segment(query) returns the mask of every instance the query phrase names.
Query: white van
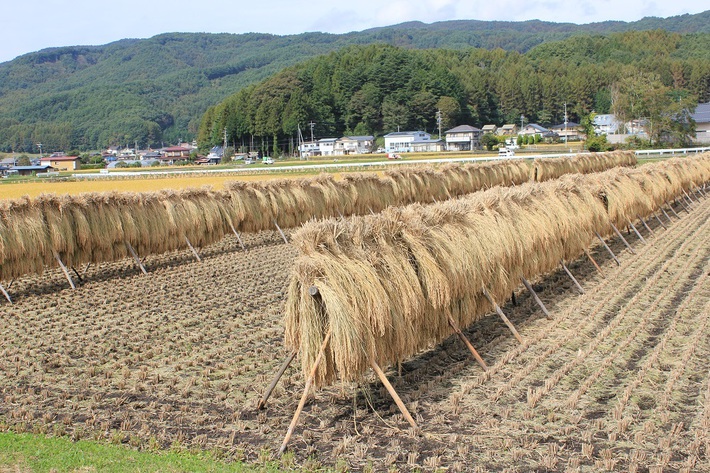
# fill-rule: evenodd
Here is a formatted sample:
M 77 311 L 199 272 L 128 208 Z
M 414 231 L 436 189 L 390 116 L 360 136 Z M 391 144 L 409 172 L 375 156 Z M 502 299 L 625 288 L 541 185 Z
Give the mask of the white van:
M 499 157 L 502 158 L 509 157 L 513 157 L 515 154 L 514 150 L 506 147 L 500 147 L 499 150 Z

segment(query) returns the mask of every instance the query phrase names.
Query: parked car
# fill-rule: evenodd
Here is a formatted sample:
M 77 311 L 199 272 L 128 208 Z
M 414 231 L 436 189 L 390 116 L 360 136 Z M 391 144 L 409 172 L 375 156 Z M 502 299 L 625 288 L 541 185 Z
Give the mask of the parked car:
M 262 164 L 268 165 L 270 164 L 274 164 L 274 160 L 270 157 L 266 156 L 262 158 Z
M 248 158 L 244 159 L 244 164 L 249 165 L 249 164 L 253 164 L 255 161 L 251 158 Z
M 499 157 L 503 158 L 506 157 L 513 157 L 515 154 L 514 150 L 509 148 L 504 147 L 500 147 L 499 150 Z

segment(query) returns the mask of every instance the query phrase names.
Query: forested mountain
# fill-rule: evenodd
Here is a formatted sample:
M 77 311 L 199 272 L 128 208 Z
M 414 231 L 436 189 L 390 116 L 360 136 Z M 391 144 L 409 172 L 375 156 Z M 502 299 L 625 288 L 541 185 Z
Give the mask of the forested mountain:
M 439 49 L 415 50 L 383 45 L 349 47 L 286 69 L 257 85 L 247 87 L 206 112 L 198 136 L 200 143 L 219 144 L 225 128 L 230 142 L 240 144 L 267 141 L 282 146 L 302 127 L 312 120 L 316 123 L 316 134 L 321 137 L 385 133 L 402 129 L 435 130 L 437 110 L 441 111 L 444 129 L 463 123 L 481 126 L 488 123 L 519 123 L 521 114 L 528 120 L 545 125 L 562 122 L 565 102 L 572 120 L 577 121 L 592 111 L 608 114 L 615 99 L 618 113 L 629 113 L 631 118 L 663 115 L 659 107 L 710 99 L 710 34 L 683 35 L 657 31 L 617 33 L 606 36 L 579 36 L 560 42 L 542 44 L 525 53 L 478 49 L 454 50 Z
M 353 45 L 384 43 L 408 49 L 437 48 L 464 51 L 472 47 L 488 49 L 500 48 L 529 55 L 493 53 L 507 58 L 518 57 L 533 61 L 535 54 L 563 61 L 581 61 L 586 54 L 577 43 L 554 47 L 554 51 L 539 49 L 540 45 L 584 34 L 589 48 L 598 47 L 587 33 L 606 34 L 611 32 L 660 28 L 681 33 L 673 38 L 677 47 L 671 56 L 677 59 L 706 61 L 707 42 L 705 33 L 710 32 L 710 12 L 662 19 L 649 18 L 633 23 L 609 22 L 584 25 L 562 24 L 536 21 L 512 22 L 451 21 L 431 24 L 411 23 L 339 35 L 314 33 L 286 36 L 259 34 L 165 34 L 143 40 L 128 39 L 102 46 L 53 48 L 25 55 L 0 65 L 0 150 L 31 151 L 37 142 L 43 142 L 45 150 L 87 149 L 138 142 L 139 147 L 195 137 L 204 111 L 247 86 L 258 83 L 288 66 Z M 511 107 L 490 105 L 498 115 L 505 115 Z M 607 57 L 607 61 L 620 62 L 631 58 Z M 332 127 L 339 128 L 333 115 Z M 618 54 L 612 47 L 607 54 Z

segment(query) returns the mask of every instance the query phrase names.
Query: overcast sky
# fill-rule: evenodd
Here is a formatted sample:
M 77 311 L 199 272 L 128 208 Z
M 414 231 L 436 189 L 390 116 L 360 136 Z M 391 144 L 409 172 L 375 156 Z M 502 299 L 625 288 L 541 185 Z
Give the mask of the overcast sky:
M 233 33 L 260 32 L 284 35 L 313 31 L 341 33 L 417 20 L 427 23 L 456 19 L 505 20 L 518 21 L 536 19 L 559 22 L 587 23 L 610 20 L 635 21 L 647 16 L 667 17 L 688 13 L 699 13 L 710 8 L 703 0 L 488 0 L 361 0 L 346 2 L 327 0 L 312 0 L 304 2 L 280 0 L 247 1 L 243 0 L 122 0 L 114 1 L 80 0 L 10 0 L 2 8 L 2 25 L 0 29 L 0 62 L 8 61 L 20 55 L 49 47 L 79 45 L 99 45 L 125 38 L 146 38 L 165 32 L 194 32 Z

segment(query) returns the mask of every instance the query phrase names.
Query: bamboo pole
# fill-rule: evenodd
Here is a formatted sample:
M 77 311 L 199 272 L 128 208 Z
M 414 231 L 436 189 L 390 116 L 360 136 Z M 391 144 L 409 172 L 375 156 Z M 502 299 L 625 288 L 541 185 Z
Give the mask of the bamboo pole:
M 599 240 L 600 241 L 617 264 L 619 267 L 621 264 L 619 260 L 608 245 L 601 236 L 598 232 L 594 231 L 595 234 Z
M 627 248 L 632 254 L 636 254 L 636 253 L 630 245 L 623 235 L 618 229 L 611 221 L 610 224 L 617 235 L 619 237 L 620 237 L 623 242 Z
M 302 396 L 299 402 L 298 406 L 279 451 L 279 454 L 283 454 L 286 449 L 305 404 L 311 387 L 313 383 L 318 367 L 324 355 L 325 349 L 330 339 L 332 331 L 329 329 L 324 339 L 307 379 Z
M 287 243 L 288 245 L 288 241 L 284 233 L 278 224 L 275 218 L 273 221 L 273 222 L 280 234 L 286 245 Z
M 388 380 L 384 373 L 377 363 L 370 357 L 370 365 L 386 388 L 405 418 L 412 427 L 418 430 L 419 428 L 399 396 L 396 391 Z
M 685 189 L 682 189 L 685 195 L 691 204 L 695 202 L 687 192 Z
M 672 223 L 672 221 L 670 217 L 663 207 L 660 208 L 665 217 L 668 219 L 669 223 Z M 669 208 L 675 213 L 670 205 L 669 204 Z M 677 213 L 675 214 L 677 218 L 680 218 Z
M 450 314 L 448 317 L 449 324 L 464 344 L 469 350 L 474 358 L 482 368 L 484 371 L 488 371 L 488 368 L 485 362 L 471 343 L 468 339 L 463 333 L 457 325 Z
M 642 223 L 646 229 L 649 233 L 649 234 L 653 235 L 654 233 L 653 231 L 645 221 L 643 218 L 638 215 L 637 216 L 637 217 Z
M 82 283 L 83 283 L 83 279 L 81 275 L 79 273 L 73 265 L 71 268 L 74 273 L 77 277 L 79 282 Z
M 524 344 L 524 342 L 522 338 L 518 332 L 515 327 L 505 315 L 497 303 L 493 299 L 487 289 L 483 285 L 482 289 L 485 296 L 489 301 L 498 315 L 502 319 L 519 343 Z
M 594 266 L 601 276 L 605 278 L 605 275 L 596 261 L 592 256 L 588 249 L 585 248 L 585 253 Z
M 91 262 L 88 262 L 84 269 L 83 268 L 82 275 L 85 275 L 87 272 L 91 264 Z
M 146 275 L 148 274 L 145 268 L 137 254 L 135 250 L 129 242 L 126 242 L 126 245 L 134 260 L 142 272 L 142 273 Z
M 68 271 L 68 270 L 62 261 L 59 255 L 56 251 L 53 250 L 54 255 L 62 270 L 72 289 L 76 289 L 76 287 Z
M 275 376 L 267 389 L 262 396 L 257 406 L 257 409 L 260 410 L 264 408 L 268 400 L 280 379 L 297 354 L 297 351 L 294 350 L 284 361 Z
M 658 222 L 663 228 L 667 230 L 667 226 L 665 225 L 655 211 L 653 214 L 655 218 L 656 218 Z
M 681 197 L 681 199 L 676 198 L 675 201 L 677 205 L 679 202 L 681 206 L 689 215 L 690 211 L 690 210 L 688 206 Z
M 242 250 L 245 250 L 245 247 L 239 234 L 236 230 L 231 221 L 229 224 L 240 245 Z
M 521 276 L 521 280 L 526 289 L 530 292 L 534 299 L 545 315 L 547 319 L 552 319 L 552 318 L 546 307 L 537 294 L 528 280 L 523 276 Z
M 634 225 L 628 217 L 627 216 L 627 221 L 632 229 L 640 240 L 645 244 L 647 243 L 646 241 Z
M 0 290 L 4 296 L 10 304 L 13 304 L 12 300 L 9 294 L 3 286 L 4 285 L 0 284 Z
M 186 242 L 198 262 L 201 262 L 201 259 L 199 255 L 187 237 L 186 235 L 185 240 Z
M 586 293 L 582 287 L 575 277 L 572 274 L 566 265 L 563 260 L 560 260 L 560 264 L 561 264 L 564 270 L 573 282 L 577 288 L 580 293 L 582 294 Z

